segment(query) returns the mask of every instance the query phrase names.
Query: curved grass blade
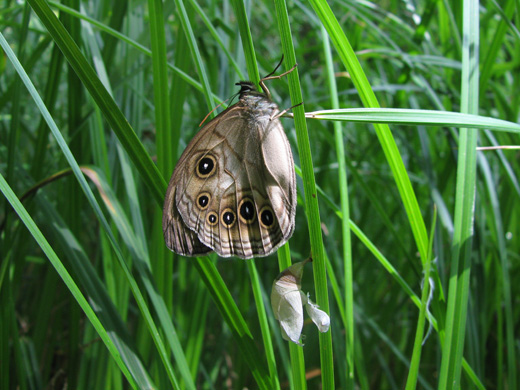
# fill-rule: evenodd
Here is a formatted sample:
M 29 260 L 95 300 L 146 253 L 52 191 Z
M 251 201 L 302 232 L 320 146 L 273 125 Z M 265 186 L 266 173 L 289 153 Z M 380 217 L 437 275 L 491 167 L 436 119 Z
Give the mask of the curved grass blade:
M 478 128 L 484 128 L 497 131 L 502 131 L 520 134 L 520 125 L 505 120 L 465 113 L 445 111 L 410 109 L 357 108 L 355 109 L 340 109 L 309 112 L 305 114 L 307 118 L 326 120 L 371 123 L 380 123 L 404 125 L 452 126 L 455 127 Z
M 140 173 L 142 178 L 155 198 L 162 203 L 164 196 L 166 184 L 155 165 L 118 106 L 103 85 L 73 39 L 44 0 L 28 0 L 29 3 L 61 50 L 67 60 L 92 96 L 94 100 L 101 110 L 108 123 L 117 136 Z
M 46 108 L 28 76 L 0 32 L 0 43 L 21 78 L 47 123 L 51 131 L 63 153 L 89 203 L 96 215 L 113 248 L 121 267 L 124 272 L 149 331 L 154 341 L 171 383 L 173 387 L 178 388 L 177 381 L 170 362 L 167 356 L 165 348 L 142 294 L 125 261 L 124 257 L 107 221 L 102 212 L 99 205 L 96 201 L 94 196 L 66 142 L 56 125 L 52 117 Z
M 396 144 L 389 127 L 383 124 L 374 124 L 375 130 L 393 174 L 408 217 L 411 228 L 419 251 L 423 260 L 427 258 L 427 237 L 425 225 L 408 175 Z M 373 108 L 379 108 L 379 103 L 353 50 L 345 34 L 327 2 L 323 0 L 311 0 L 310 2 L 320 20 L 326 28 L 335 48 L 348 71 L 364 105 Z
M 99 335 L 117 364 L 134 390 L 138 388 L 137 381 L 140 377 L 134 378 L 135 373 L 130 373 L 127 366 L 123 361 L 117 348 L 93 310 L 67 270 L 37 226 L 18 199 L 1 174 L 0 175 L 0 189 L 13 208 L 43 251 L 65 284 L 80 306 Z M 0 41 L 4 37 L 0 34 Z

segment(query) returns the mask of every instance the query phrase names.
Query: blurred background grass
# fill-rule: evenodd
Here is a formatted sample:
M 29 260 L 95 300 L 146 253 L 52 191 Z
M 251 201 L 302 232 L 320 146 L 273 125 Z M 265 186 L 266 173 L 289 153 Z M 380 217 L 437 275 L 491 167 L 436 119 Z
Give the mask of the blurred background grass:
M 0 15 L 4 53 L 0 77 L 0 171 L 2 178 L 0 296 L 1 303 L 0 388 L 181 388 L 200 389 L 283 388 L 372 389 L 517 388 L 518 335 L 519 216 L 518 149 L 475 152 L 475 146 L 519 145 L 518 126 L 485 125 L 488 118 L 519 122 L 519 42 L 517 2 L 414 2 L 321 2 L 181 2 L 49 1 L 31 0 L 26 3 L 6 1 Z M 284 123 L 302 179 L 298 179 L 299 202 L 295 235 L 279 255 L 253 261 L 211 258 L 187 259 L 172 255 L 165 247 L 161 229 L 162 198 L 176 160 L 210 109 L 236 92 L 235 82 L 245 78 L 256 81 L 271 71 L 284 53 L 286 69 L 298 62 L 298 71 L 284 79 L 268 82 L 275 101 L 282 109 L 304 101 Z M 306 322 L 303 349 L 283 342 L 268 301 L 272 282 L 282 266 L 307 258 L 312 251 L 315 261 L 306 267 L 302 289 L 331 313 L 331 332 L 323 335 Z M 303 112 L 338 108 L 376 107 L 416 109 L 414 116 L 395 111 L 393 116 L 408 126 L 303 119 Z M 418 123 L 429 115 L 419 110 L 443 110 L 482 115 L 462 126 Z M 422 282 L 431 259 L 430 283 Z M 42 101 L 29 92 L 31 81 Z M 426 307 L 427 286 L 434 288 Z

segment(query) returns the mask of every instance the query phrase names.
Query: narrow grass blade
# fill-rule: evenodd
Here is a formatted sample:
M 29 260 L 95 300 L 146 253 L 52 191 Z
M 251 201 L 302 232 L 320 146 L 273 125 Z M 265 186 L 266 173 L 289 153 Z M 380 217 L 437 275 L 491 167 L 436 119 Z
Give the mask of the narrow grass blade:
M 441 126 L 465 127 L 470 128 L 484 128 L 497 131 L 502 131 L 520 134 L 520 125 L 510 122 L 504 120 L 467 113 L 462 113 L 443 111 L 412 109 L 392 109 L 370 108 L 365 108 L 361 109 L 341 109 L 307 112 L 306 117 L 314 119 L 355 122 L 374 123 L 382 123 L 404 125 L 418 125 Z
M 193 60 L 201 83 L 203 88 L 204 95 L 208 109 L 211 110 L 214 108 L 214 102 L 208 77 L 204 67 L 204 63 L 202 59 L 190 21 L 182 0 L 175 0 L 180 19 L 181 24 L 185 34 L 191 54 Z
M 493 176 L 488 162 L 482 153 L 479 153 L 477 157 L 479 161 L 479 166 L 486 183 L 492 209 L 493 220 L 489 222 L 494 224 L 492 231 L 496 233 L 496 243 L 500 261 L 500 266 L 502 282 L 502 295 L 504 301 L 499 309 L 504 311 L 505 318 L 506 346 L 508 385 L 512 388 L 517 388 L 517 358 L 514 347 L 515 343 L 514 326 L 514 306 L 511 291 L 510 260 L 505 239 L 506 233 L 503 228 L 504 224 L 502 218 L 501 207 Z
M 236 16 L 243 49 L 246 60 L 246 65 L 249 77 L 249 79 L 257 85 L 260 79 L 257 65 L 256 54 L 254 48 L 253 41 L 245 8 L 244 2 L 239 0 L 232 0 L 231 3 Z
M 339 122 L 333 122 L 337 160 L 338 162 L 338 179 L 340 195 L 341 212 L 342 244 L 343 265 L 344 273 L 345 303 L 344 307 L 345 315 L 346 347 L 345 345 L 347 368 L 347 389 L 354 389 L 354 373 L 355 369 L 354 360 L 354 345 L 355 333 L 354 310 L 352 256 L 349 221 L 350 219 L 347 176 L 345 157 L 343 131 Z M 324 27 L 322 25 L 321 32 L 327 66 L 327 76 L 331 99 L 331 105 L 332 109 L 338 109 L 339 105 L 337 89 L 329 39 Z
M 9 186 L 2 175 L 0 173 L 0 190 L 6 198 L 43 251 L 86 315 L 91 323 L 94 327 L 114 359 L 132 387 L 138 389 L 138 383 L 130 372 L 125 364 L 121 359 L 119 352 L 103 326 L 96 315 L 93 309 L 89 304 L 55 252 L 18 199 Z M 0 40 L 3 40 L 3 36 L 0 36 Z
M 208 257 L 200 257 L 195 259 L 195 265 L 209 290 L 217 307 L 233 333 L 236 342 L 241 351 L 243 358 L 249 366 L 259 388 L 267 390 L 271 388 L 271 380 L 264 362 L 258 358 L 258 352 L 252 336 L 230 293 L 218 272 L 214 264 L 210 261 Z
M 298 145 L 298 149 L 303 176 L 306 214 L 308 220 L 310 240 L 312 253 L 317 305 L 324 311 L 329 314 L 329 302 L 326 273 L 326 264 L 323 244 L 318 200 L 316 194 L 316 186 L 309 137 L 302 104 L 293 108 Z M 286 2 L 282 0 L 276 0 L 275 5 L 277 18 L 285 60 L 286 71 L 297 63 Z M 328 332 L 319 334 L 322 388 L 328 390 L 334 389 L 334 371 L 331 328 Z M 294 106 L 303 102 L 297 67 L 293 72 L 288 74 L 291 101 Z
M 260 283 L 260 279 L 254 262 L 251 260 L 247 262 L 247 266 L 250 276 L 255 302 L 259 319 L 259 321 L 268 368 L 271 381 L 271 389 L 275 390 L 280 388 L 279 378 L 278 378 L 276 362 L 271 338 L 270 329 L 267 319 L 266 309 L 262 297 L 262 289 Z
M 145 301 L 125 261 L 120 248 L 114 236 L 111 231 L 110 227 L 82 173 L 63 136 L 58 129 L 52 117 L 44 105 L 34 86 L 21 65 L 0 32 L 0 44 L 10 59 L 43 116 L 50 128 L 53 135 L 62 151 L 87 199 L 109 240 L 114 250 L 120 265 L 125 274 L 140 310 L 144 318 L 149 331 L 155 343 L 162 361 L 167 372 L 172 386 L 176 388 L 178 387 L 177 381 L 171 365 L 167 356 L 165 348 Z
M 434 212 L 432 224 L 430 231 L 428 258 L 425 263 L 424 272 L 422 293 L 421 298 L 421 302 L 413 350 L 410 367 L 405 389 L 408 390 L 412 390 L 416 389 L 417 381 L 419 374 L 420 361 L 424 336 L 424 327 L 428 306 L 429 296 L 433 294 L 430 291 L 430 277 L 432 258 L 432 251 L 437 213 L 435 208 Z
M 444 341 L 438 390 L 449 388 L 459 388 L 466 327 L 467 303 L 468 302 L 475 203 L 476 179 L 476 160 L 477 132 L 465 128 L 460 130 L 458 160 L 454 230 L 451 263 L 451 270 L 448 291 L 448 302 L 446 324 L 446 336 Z M 463 37 L 462 60 L 463 66 L 461 92 L 461 111 L 468 113 L 476 113 L 478 109 L 479 74 L 478 69 L 479 27 L 479 2 L 474 0 L 463 0 Z
M 92 96 L 112 129 L 116 134 L 150 190 L 153 196 L 162 202 L 164 195 L 165 182 L 160 175 L 158 170 L 123 114 L 97 76 L 91 65 L 87 61 L 77 45 L 44 0 L 29 0 L 29 3 L 59 47 L 67 60 Z
M 394 139 L 387 125 L 374 124 L 375 130 L 393 174 L 409 220 L 410 227 L 413 233 L 417 247 L 422 259 L 426 259 L 427 253 L 427 237 L 425 225 L 409 178 Z M 345 34 L 327 2 L 323 0 L 311 0 L 310 2 L 317 15 L 327 30 L 335 48 L 348 71 L 364 105 L 371 108 L 379 108 L 379 104 L 362 68 Z

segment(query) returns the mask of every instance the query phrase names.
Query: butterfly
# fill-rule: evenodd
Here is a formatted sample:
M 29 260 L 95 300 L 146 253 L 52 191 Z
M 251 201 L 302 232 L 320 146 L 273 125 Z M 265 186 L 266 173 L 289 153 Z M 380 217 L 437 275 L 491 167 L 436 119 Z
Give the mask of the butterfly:
M 268 79 L 279 78 L 295 69 L 296 65 L 290 70 L 278 76 L 272 76 L 281 62 L 272 73 L 260 80 L 261 91 L 250 81 L 239 81 L 238 102 L 226 109 L 200 129 L 184 150 L 171 177 L 165 198 L 163 213 L 163 231 L 166 244 L 169 249 L 183 256 L 198 256 L 214 251 L 221 257 L 237 256 L 243 259 L 266 256 L 274 252 L 290 238 L 294 231 L 297 196 L 294 163 L 290 145 L 279 118 L 284 113 L 271 99 L 271 95 L 264 83 Z

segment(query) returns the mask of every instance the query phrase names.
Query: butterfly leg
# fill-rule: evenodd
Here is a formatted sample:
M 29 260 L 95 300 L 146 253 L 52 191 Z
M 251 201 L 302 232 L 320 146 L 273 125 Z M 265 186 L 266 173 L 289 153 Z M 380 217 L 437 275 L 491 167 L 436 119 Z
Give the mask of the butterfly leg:
M 270 118 L 272 120 L 278 118 L 282 116 L 289 111 L 298 106 L 303 105 L 303 102 L 301 102 L 299 103 L 294 105 L 286 109 L 285 109 L 277 114 Z

